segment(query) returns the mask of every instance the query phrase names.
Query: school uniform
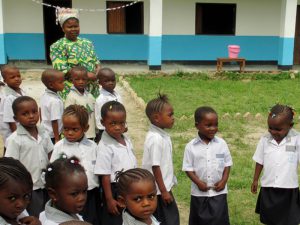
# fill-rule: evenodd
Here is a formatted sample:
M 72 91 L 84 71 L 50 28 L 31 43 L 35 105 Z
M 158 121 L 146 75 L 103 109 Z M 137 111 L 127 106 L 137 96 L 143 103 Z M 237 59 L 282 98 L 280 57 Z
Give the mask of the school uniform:
M 147 224 L 135 219 L 127 210 L 123 210 L 122 214 L 123 224 L 121 225 L 147 225 Z M 160 224 L 152 214 L 151 217 L 150 216 L 152 222 L 151 225 L 158 225 Z
M 97 152 L 97 145 L 92 141 L 88 139 L 84 136 L 80 142 L 70 142 L 65 138 L 61 140 L 55 144 L 53 152 L 51 156 L 50 163 L 61 157 L 62 154 L 64 154 L 69 158 L 75 156 L 80 160 L 80 164 L 85 168 L 86 176 L 87 174 L 88 184 L 87 201 L 84 209 L 82 213 L 84 220 L 91 223 L 96 225 L 99 224 L 100 218 L 100 208 L 101 204 L 100 199 L 100 195 L 98 177 L 94 173 L 94 168 L 96 160 Z
M 111 93 L 102 88 L 100 90 L 100 94 L 97 98 L 95 104 L 95 113 L 96 127 L 97 127 L 99 131 L 98 136 L 98 140 L 100 140 L 103 132 L 105 129 L 105 128 L 101 123 L 101 118 L 102 120 L 101 113 L 101 109 L 103 105 L 107 102 L 112 101 L 116 101 L 122 103 L 122 100 L 120 95 L 115 91 L 112 92 L 114 93 Z
M 58 130 L 59 134 L 61 134 L 63 125 L 62 124 L 62 117 L 64 109 L 64 105 L 62 99 L 57 93 L 52 91 L 48 89 L 46 89 L 42 96 L 40 100 L 41 120 L 41 124 L 45 129 L 48 133 L 54 145 L 54 135 L 52 125 L 52 121 L 53 121 L 57 120 L 58 124 Z
M 222 178 L 225 167 L 229 167 L 233 165 L 232 160 L 227 144 L 223 139 L 216 136 L 207 144 L 200 139 L 199 135 L 186 145 L 184 154 L 182 170 L 186 172 L 187 171 L 194 172 L 197 177 L 202 181 L 206 183 L 208 187 L 213 187 L 215 183 L 219 182 Z M 201 191 L 193 181 L 191 184 L 191 199 L 190 208 L 189 225 L 207 224 L 220 225 L 224 225 L 229 224 L 229 220 L 227 200 L 227 183 L 223 190 L 219 192 L 216 191 L 212 188 L 205 192 Z
M 142 167 L 148 170 L 153 174 L 152 167 L 155 166 L 159 166 L 160 168 L 165 187 L 169 193 L 173 196 L 171 190 L 173 186 L 177 184 L 177 180 L 174 174 L 173 162 L 172 157 L 172 144 L 170 136 L 167 132 L 160 128 L 152 124 L 151 124 L 145 140 L 144 146 L 144 150 L 142 163 Z M 162 225 L 175 225 L 179 224 L 179 213 L 177 205 L 175 199 L 171 204 L 165 205 L 161 197 L 161 193 L 157 185 L 158 206 L 154 214 L 155 217 L 160 221 Z
M 281 225 L 292 225 L 300 223 L 300 200 L 298 180 L 298 166 L 300 159 L 300 137 L 299 133 L 292 129 L 291 129 L 283 140 L 278 144 L 274 139 L 271 134 L 264 135 L 260 140 L 257 146 L 256 151 L 253 157 L 253 160 L 263 166 L 263 174 L 260 180 L 261 184 L 261 187 L 256 206 L 256 213 L 260 214 L 261 223 Z
M 94 109 L 95 111 L 95 100 L 93 96 L 87 91 L 85 90 L 83 94 L 78 91 L 74 86 L 72 86 L 69 93 L 66 98 L 65 103 L 65 108 L 66 108 L 70 105 L 71 105 L 75 104 L 84 106 L 87 110 L 89 115 L 89 121 L 88 119 L 89 129 L 85 133 L 86 137 L 90 139 L 94 139 L 96 135 L 96 131 L 95 116 Z
M 64 222 L 72 221 L 76 220 L 79 221 L 83 221 L 82 217 L 78 214 L 68 214 L 53 207 L 52 202 L 52 200 L 50 200 L 46 203 L 45 207 L 45 211 L 44 211 L 40 214 L 39 219 L 40 220 L 42 225 L 58 225 Z
M 12 108 L 12 104 L 16 98 L 26 95 L 26 94 L 21 88 L 21 94 L 20 94 L 8 86 L 5 86 L 1 97 L 0 110 L 0 130 L 3 140 L 4 145 L 6 148 L 6 141 L 8 137 L 12 134 L 11 130 L 9 126 L 9 123 L 16 123 L 15 119 L 14 118 L 14 114 Z
M 124 137 L 125 143 L 126 141 L 126 146 L 119 143 L 113 138 L 105 131 L 104 131 L 101 139 L 98 146 L 97 151 L 97 156 L 95 168 L 94 173 L 98 175 L 110 175 L 111 187 L 114 199 L 117 199 L 118 194 L 116 185 L 115 176 L 115 172 L 119 171 L 131 169 L 137 167 L 137 161 L 133 151 L 133 147 L 131 142 L 125 135 Z M 122 225 L 122 215 L 114 216 L 109 213 L 107 209 L 107 204 L 104 197 L 103 199 L 103 206 L 102 225 Z
M 5 155 L 7 157 L 12 157 L 20 161 L 26 168 L 30 173 L 32 177 L 33 185 L 33 189 L 32 198 L 27 210 L 30 215 L 38 217 L 39 213 L 44 210 L 44 206 L 48 199 L 47 191 L 44 188 L 44 184 L 41 177 L 42 171 L 49 164 L 48 155 L 53 149 L 53 145 L 49 136 L 47 132 L 41 127 L 37 127 L 38 131 L 38 138 L 36 139 L 30 135 L 30 134 L 21 124 L 17 124 L 17 129 L 7 140 L 7 147 Z

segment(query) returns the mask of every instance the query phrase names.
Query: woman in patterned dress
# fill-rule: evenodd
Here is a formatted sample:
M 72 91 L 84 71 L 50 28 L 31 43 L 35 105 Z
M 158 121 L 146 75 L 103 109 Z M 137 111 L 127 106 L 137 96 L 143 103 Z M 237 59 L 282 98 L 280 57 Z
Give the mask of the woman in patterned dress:
M 78 65 L 83 66 L 88 70 L 88 75 L 89 79 L 88 90 L 96 99 L 99 94 L 99 87 L 97 82 L 96 75 L 100 67 L 100 62 L 98 59 L 92 42 L 87 39 L 79 37 L 80 30 L 79 21 L 79 17 L 77 9 L 58 9 L 58 20 L 61 26 L 65 36 L 50 46 L 50 57 L 54 68 L 61 71 L 65 73 L 66 80 L 65 83 L 65 88 L 61 94 L 61 96 L 64 100 L 69 92 L 72 85 L 69 79 L 69 72 L 71 68 Z

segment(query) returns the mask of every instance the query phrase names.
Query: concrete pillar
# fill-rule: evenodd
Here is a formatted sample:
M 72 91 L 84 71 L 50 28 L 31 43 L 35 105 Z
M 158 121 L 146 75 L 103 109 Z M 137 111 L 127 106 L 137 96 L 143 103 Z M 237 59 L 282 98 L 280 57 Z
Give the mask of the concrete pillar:
M 0 64 L 5 64 L 7 63 L 7 59 L 5 50 L 4 35 L 4 23 L 3 10 L 4 12 L 3 7 L 3 0 L 0 0 Z
M 159 70 L 161 69 L 162 57 L 162 7 L 163 5 L 162 0 L 150 0 L 150 7 L 149 38 L 149 48 L 148 61 L 148 65 L 150 70 Z
M 287 70 L 292 68 L 293 64 L 294 47 L 295 29 L 296 18 L 297 4 L 297 0 L 281 0 L 281 11 L 280 30 L 279 45 L 278 64 L 278 68 L 281 69 Z

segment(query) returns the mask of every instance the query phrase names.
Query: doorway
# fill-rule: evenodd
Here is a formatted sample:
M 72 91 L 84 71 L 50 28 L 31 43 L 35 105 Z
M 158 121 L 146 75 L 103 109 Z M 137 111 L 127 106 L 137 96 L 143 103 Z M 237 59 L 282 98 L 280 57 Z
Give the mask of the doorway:
M 45 48 L 47 64 L 51 64 L 51 61 L 49 56 L 50 54 L 50 45 L 52 44 L 64 36 L 64 34 L 59 24 L 56 24 L 56 9 L 52 7 L 43 6 L 43 14 L 44 28 Z M 43 3 L 50 4 L 56 6 L 68 8 L 72 8 L 72 0 L 43 0 Z
M 299 65 L 300 63 L 300 5 L 297 5 L 296 23 L 295 31 L 294 48 L 294 65 Z

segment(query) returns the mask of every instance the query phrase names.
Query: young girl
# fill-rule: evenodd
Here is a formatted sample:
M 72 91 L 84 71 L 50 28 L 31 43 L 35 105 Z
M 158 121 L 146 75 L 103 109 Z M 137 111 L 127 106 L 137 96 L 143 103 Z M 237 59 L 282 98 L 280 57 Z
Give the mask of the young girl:
M 96 153 L 97 147 L 96 143 L 86 138 L 85 133 L 88 129 L 89 114 L 84 106 L 80 105 L 69 105 L 65 110 L 62 117 L 64 139 L 60 140 L 55 146 L 51 157 L 50 162 L 52 162 L 57 159 L 63 154 L 67 155 L 67 157 L 75 156 L 81 160 L 82 165 L 85 169 L 88 179 L 88 185 L 87 202 L 84 209 L 82 213 L 84 220 L 89 222 L 93 224 L 99 224 L 100 216 L 100 197 L 98 177 L 94 173 L 94 167 L 96 159 Z
M 77 214 L 83 210 L 86 202 L 88 185 L 87 181 L 87 177 L 85 173 L 85 169 L 79 164 L 78 158 L 74 157 L 67 159 L 65 155 L 62 155 L 62 158 L 58 159 L 52 163 L 48 165 L 45 171 L 45 185 L 48 191 L 51 200 L 46 203 L 45 210 L 40 215 L 40 219 L 43 225 L 54 225 L 69 221 L 76 220 L 82 220 L 82 218 Z
M 191 141 L 187 144 L 185 149 L 182 169 L 192 181 L 191 190 L 191 199 L 190 208 L 189 225 L 207 224 L 222 225 L 230 225 L 229 220 L 227 200 L 227 182 L 232 161 L 228 147 L 225 141 L 221 138 L 215 136 L 218 130 L 218 116 L 214 109 L 210 107 L 199 107 L 195 112 L 195 125 L 198 131 L 198 135 Z
M 123 225 L 158 225 L 159 223 L 152 214 L 155 212 L 157 205 L 157 192 L 156 188 L 155 179 L 153 175 L 147 170 L 138 168 L 134 168 L 136 169 L 131 169 L 124 172 L 119 172 L 116 177 L 119 194 L 118 201 L 123 208 L 125 208 L 122 215 L 123 221 Z
M 114 101 L 106 102 L 101 109 L 102 123 L 106 129 L 103 133 L 101 141 L 99 142 L 96 163 L 94 173 L 102 176 L 102 185 L 104 193 L 103 206 L 102 225 L 122 225 L 122 218 L 119 210 L 121 206 L 117 201 L 117 195 L 115 180 L 115 172 L 123 170 L 125 171 L 129 169 L 135 168 L 137 164 L 135 156 L 133 152 L 133 147 L 129 139 L 123 135 L 123 134 L 126 129 L 126 112 L 124 107 L 121 103 Z
M 27 224 L 32 225 L 41 225 L 40 221 L 36 218 L 28 215 L 25 209 L 28 205 L 31 199 L 31 196 L 33 185 L 32 179 L 30 174 L 27 170 L 19 161 L 12 158 L 2 157 L 4 158 L 0 158 L 0 224 L 7 225 Z
M 255 194 L 257 193 L 258 182 L 262 169 L 264 170 L 261 180 L 261 187 L 258 198 L 255 212 L 260 214 L 260 221 L 265 224 L 280 225 L 295 225 L 300 223 L 300 210 L 298 176 L 297 172 L 300 159 L 299 147 L 300 143 L 300 136 L 296 131 L 292 129 L 293 125 L 293 119 L 294 113 L 292 108 L 284 105 L 277 104 L 271 108 L 268 118 L 268 125 L 269 133 L 263 136 L 258 143 L 253 159 L 256 163 L 255 171 L 251 188 L 251 192 Z

